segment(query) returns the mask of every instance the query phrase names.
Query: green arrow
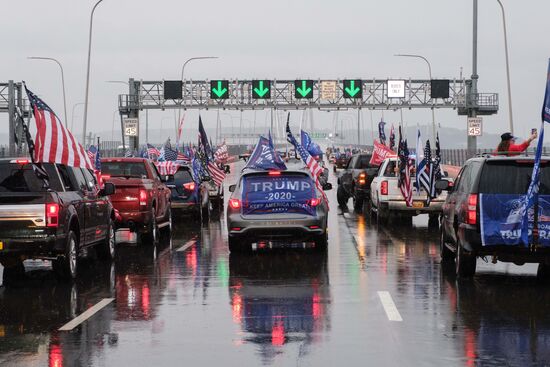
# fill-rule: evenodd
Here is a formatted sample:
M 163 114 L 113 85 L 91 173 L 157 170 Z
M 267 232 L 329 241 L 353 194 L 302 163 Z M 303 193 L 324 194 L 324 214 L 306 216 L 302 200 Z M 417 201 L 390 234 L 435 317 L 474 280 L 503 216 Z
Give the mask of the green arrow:
M 355 87 L 355 82 L 356 81 L 352 80 L 350 82 L 350 87 L 346 87 L 345 90 L 348 94 L 349 96 L 353 97 L 361 90 L 359 87 Z
M 269 88 L 264 88 L 264 83 L 263 81 L 259 81 L 259 88 L 254 88 L 254 92 L 261 98 L 265 96 L 269 91 Z
M 212 88 L 212 92 L 219 98 L 223 96 L 227 91 L 227 88 L 222 88 L 222 81 L 219 81 L 217 82 L 218 86 L 217 88 Z
M 296 88 L 297 92 L 303 97 L 306 97 L 312 90 L 312 89 L 307 87 L 307 83 L 304 79 L 302 82 L 302 87 L 300 88 L 301 87 Z

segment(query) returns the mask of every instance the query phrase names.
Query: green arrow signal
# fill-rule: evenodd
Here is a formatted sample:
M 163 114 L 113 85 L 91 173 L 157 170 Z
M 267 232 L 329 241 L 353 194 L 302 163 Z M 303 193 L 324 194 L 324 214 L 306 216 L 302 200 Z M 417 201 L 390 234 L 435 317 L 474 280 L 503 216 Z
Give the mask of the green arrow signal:
M 264 81 L 259 81 L 259 88 L 254 88 L 254 92 L 256 93 L 258 97 L 262 98 L 269 92 L 269 88 L 265 87 L 264 89 Z
M 222 87 L 222 81 L 218 81 L 217 84 L 217 88 L 212 88 L 212 92 L 219 98 L 221 98 L 227 92 L 227 88 Z
M 345 90 L 348 94 L 350 97 L 354 97 L 361 89 L 360 87 L 356 87 L 355 84 L 355 80 L 351 80 L 349 83 L 350 86 L 345 88 Z
M 302 84 L 301 87 L 296 88 L 296 90 L 301 96 L 305 98 L 308 94 L 309 95 L 313 88 L 307 87 L 307 82 L 308 81 L 304 80 L 300 83 Z

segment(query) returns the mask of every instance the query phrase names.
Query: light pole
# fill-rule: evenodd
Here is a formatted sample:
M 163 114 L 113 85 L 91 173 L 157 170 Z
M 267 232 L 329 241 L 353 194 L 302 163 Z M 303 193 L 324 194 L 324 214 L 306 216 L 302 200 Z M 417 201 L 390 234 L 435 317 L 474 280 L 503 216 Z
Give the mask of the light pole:
M 66 95 L 65 86 L 64 75 L 64 71 L 62 65 L 57 59 L 48 57 L 30 56 L 32 57 L 28 57 L 28 59 L 35 60 L 47 60 L 55 62 L 59 67 L 61 72 L 62 86 L 63 91 L 64 111 L 64 116 L 65 128 L 67 125 L 67 114 Z
M 510 131 L 513 135 L 513 121 L 512 104 L 511 83 L 510 78 L 509 57 L 508 48 L 507 33 L 505 13 L 505 10 L 501 0 L 496 0 L 500 6 L 502 14 L 503 24 L 504 39 L 505 53 L 506 71 L 507 79 L 508 104 L 509 114 L 509 119 Z
M 84 103 L 82 101 L 81 103 L 77 103 L 73 105 L 72 112 L 71 125 L 70 129 L 72 133 L 73 132 L 74 122 L 75 111 L 76 107 L 80 105 L 84 105 Z
M 183 83 L 185 67 L 192 61 L 197 60 L 217 59 L 219 58 L 216 56 L 199 56 L 197 57 L 193 57 L 188 59 L 184 62 L 182 66 L 180 79 Z M 181 104 L 178 110 L 178 128 L 181 121 Z
M 397 54 L 393 56 L 404 57 L 406 57 L 419 58 L 425 61 L 428 66 L 429 76 L 431 82 L 432 79 L 432 74 L 431 65 L 428 59 L 423 56 L 415 54 Z M 432 111 L 432 127 L 433 141 L 435 142 L 436 135 L 435 118 L 435 114 L 433 106 L 431 109 Z
M 90 17 L 89 34 L 88 52 L 87 65 L 86 87 L 85 94 L 84 109 L 83 128 L 82 143 L 85 144 L 86 135 L 87 129 L 87 118 L 89 95 L 89 89 L 90 67 L 91 53 L 92 35 L 93 17 L 96 7 L 104 0 L 99 0 L 92 9 Z

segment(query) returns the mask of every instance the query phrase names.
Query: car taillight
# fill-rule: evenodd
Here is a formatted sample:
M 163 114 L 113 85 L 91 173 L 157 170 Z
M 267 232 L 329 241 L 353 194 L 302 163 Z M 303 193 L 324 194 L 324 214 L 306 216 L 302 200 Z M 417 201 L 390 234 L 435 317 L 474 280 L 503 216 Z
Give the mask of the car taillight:
M 322 201 L 318 198 L 313 198 L 311 199 L 310 199 L 309 203 L 311 207 L 315 207 L 318 206 L 321 202 Z
M 47 227 L 57 227 L 59 223 L 59 205 L 55 203 L 48 203 L 50 204 L 46 204 L 45 208 L 46 214 L 46 223 Z
M 241 208 L 241 201 L 238 199 L 229 199 L 229 206 L 233 209 L 237 209 Z
M 147 191 L 144 189 L 140 189 L 139 194 L 139 202 L 140 206 L 147 206 L 147 196 L 148 198 Z
M 367 183 L 366 182 L 367 174 L 364 172 L 363 172 L 359 174 L 359 178 L 358 180 L 359 184 L 363 185 Z
M 478 198 L 477 194 L 470 194 L 468 198 L 467 217 L 467 224 L 473 225 L 477 224 L 477 208 Z
M 381 195 L 388 195 L 388 181 L 382 181 L 381 184 Z
M 103 181 L 106 181 L 110 179 L 111 177 L 111 175 L 105 174 L 101 174 L 101 177 Z
M 184 189 L 188 191 L 194 191 L 196 186 L 194 182 L 191 182 L 183 184 Z
M 273 175 L 277 176 L 281 175 L 281 172 L 279 171 L 269 171 L 268 175 L 275 176 Z

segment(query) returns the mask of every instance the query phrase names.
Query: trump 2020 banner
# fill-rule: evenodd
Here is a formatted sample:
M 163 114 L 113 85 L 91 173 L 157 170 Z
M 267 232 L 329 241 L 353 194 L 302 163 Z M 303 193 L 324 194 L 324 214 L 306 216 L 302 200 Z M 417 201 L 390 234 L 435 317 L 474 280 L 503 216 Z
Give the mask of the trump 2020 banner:
M 480 194 L 480 219 L 482 246 L 501 245 L 516 245 L 527 246 L 532 239 L 532 232 L 534 224 L 534 209 L 531 207 L 528 212 L 529 221 L 528 224 L 528 242 L 522 238 L 522 231 L 523 211 L 525 199 L 525 195 L 487 194 Z M 539 195 L 538 223 L 539 233 L 539 244 L 545 246 L 550 246 L 550 195 Z
M 302 175 L 292 175 L 270 176 L 262 175 L 260 176 L 249 176 L 243 178 L 243 183 L 242 202 L 244 215 L 283 213 L 297 213 L 309 215 L 316 215 L 316 208 L 310 205 L 310 200 L 316 196 L 314 184 L 308 176 Z
M 375 166 L 380 166 L 383 161 L 387 158 L 391 157 L 395 157 L 397 156 L 395 152 L 388 148 L 387 146 L 376 141 L 374 141 L 374 147 L 372 157 L 371 155 L 370 165 Z

